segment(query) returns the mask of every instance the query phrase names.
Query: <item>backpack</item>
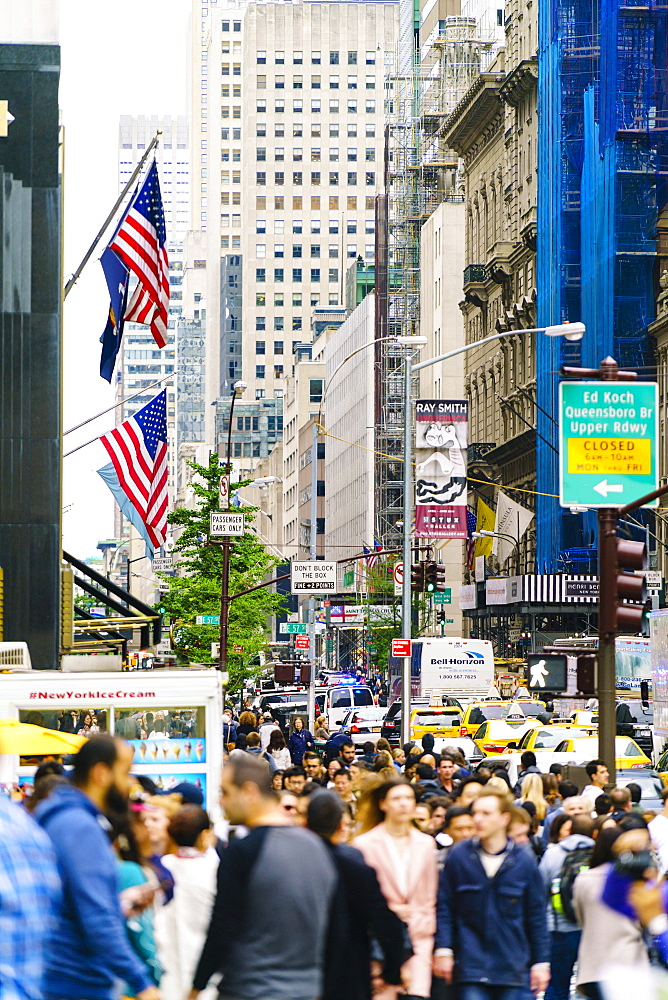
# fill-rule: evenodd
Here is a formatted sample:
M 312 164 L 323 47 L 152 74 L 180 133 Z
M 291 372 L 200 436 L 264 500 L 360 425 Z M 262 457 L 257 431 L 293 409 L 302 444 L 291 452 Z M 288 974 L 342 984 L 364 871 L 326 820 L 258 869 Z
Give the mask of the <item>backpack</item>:
M 576 878 L 580 873 L 589 869 L 593 847 L 580 847 L 566 853 L 562 867 L 558 875 L 553 878 L 551 889 L 551 900 L 554 911 L 572 923 L 578 923 L 573 906 L 573 884 Z

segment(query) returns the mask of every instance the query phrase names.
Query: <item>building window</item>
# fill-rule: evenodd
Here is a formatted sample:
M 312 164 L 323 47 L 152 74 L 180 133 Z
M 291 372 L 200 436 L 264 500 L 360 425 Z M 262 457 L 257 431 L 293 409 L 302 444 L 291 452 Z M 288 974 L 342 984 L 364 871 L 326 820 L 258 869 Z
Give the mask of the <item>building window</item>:
M 330 51 L 329 58 L 330 65 L 339 65 L 339 51 Z
M 347 135 L 350 139 L 350 137 L 357 137 L 357 127 L 356 123 L 349 123 L 347 127 Z
M 320 268 L 311 268 L 311 275 L 310 279 L 312 283 L 316 283 L 320 282 Z
M 285 89 L 285 76 L 275 76 L 275 89 Z
M 365 225 L 365 234 L 374 234 L 375 230 L 375 224 L 374 220 L 366 220 Z
M 309 379 L 309 403 L 318 403 L 322 401 L 323 383 L 323 379 Z
M 275 54 L 275 62 L 277 65 L 281 65 L 285 63 L 285 52 L 282 50 L 277 50 Z
M 293 172 L 293 184 L 297 186 L 302 185 L 302 172 L 298 171 L 299 172 Z
M 293 50 L 293 65 L 303 65 L 303 50 Z
M 347 172 L 347 184 L 350 186 L 355 186 L 357 183 L 357 172 Z
M 311 233 L 317 234 L 321 232 L 321 224 L 319 219 L 312 219 L 311 222 Z
M 292 268 L 292 281 L 295 283 L 302 283 L 302 268 Z
M 292 322 L 292 331 L 302 331 L 302 317 L 293 317 Z
M 274 201 L 274 207 L 276 211 L 284 211 L 284 203 L 285 201 L 284 196 L 275 196 Z
M 255 350 L 256 355 L 266 355 L 266 341 L 256 341 L 255 347 L 256 351 Z
M 349 99 L 347 102 L 347 109 L 348 113 L 357 113 L 357 101 Z
M 338 162 L 339 156 L 339 152 L 338 148 L 329 148 L 329 160 L 332 162 Z
M 262 65 L 266 65 L 266 50 L 258 50 L 256 54 L 257 56 L 257 64 Z
M 320 123 L 311 123 L 311 138 L 321 138 L 321 130 L 322 128 Z
M 255 371 L 257 379 L 265 379 L 265 365 L 256 365 Z
M 357 255 L 357 251 L 356 244 L 348 244 L 346 251 L 348 258 L 355 258 Z
M 274 219 L 274 234 L 284 234 L 285 220 L 281 219 Z
M 256 268 L 256 282 L 262 283 L 266 281 L 266 268 Z
M 329 130 L 329 134 L 330 138 L 339 138 L 339 124 L 330 124 Z
M 329 112 L 337 114 L 339 113 L 339 100 L 329 100 Z
M 293 78 L 293 89 L 303 89 L 303 76 L 299 75 L 295 75 Z M 298 109 L 301 111 L 303 108 Z
M 375 137 L 376 132 L 375 125 L 371 125 L 367 124 L 365 127 L 365 134 L 367 138 L 371 137 Z
M 274 137 L 284 137 L 285 133 L 285 126 L 282 124 L 276 124 L 274 130 Z
M 328 304 L 331 306 L 338 306 L 338 295 L 335 293 L 329 293 L 328 298 Z
M 365 209 L 368 211 L 374 211 L 375 207 L 375 200 L 374 196 L 367 196 L 365 199 Z
M 330 244 L 328 250 L 328 255 L 330 259 L 337 259 L 339 255 L 339 249 L 337 244 Z
M 337 218 L 329 219 L 329 234 L 338 234 L 339 230 L 339 223 Z
M 278 283 L 284 282 L 284 268 L 274 268 L 274 281 Z
M 285 153 L 283 147 L 276 147 L 274 153 L 276 162 L 281 162 L 285 160 Z
M 278 170 L 275 174 L 275 183 L 278 187 L 284 185 L 284 172 Z
M 321 89 L 321 75 L 311 75 L 311 89 Z
M 302 196 L 293 196 L 293 200 L 292 204 L 293 210 L 302 210 L 303 204 L 303 200 Z M 301 232 L 301 220 L 293 220 L 293 226 L 293 232 Z M 295 225 L 299 225 L 299 229 L 294 228 Z
M 321 200 L 319 196 L 311 196 L 311 211 L 320 211 L 320 204 Z
M 241 442 L 234 442 L 233 445 L 234 452 L 234 457 L 241 457 L 241 451 L 242 447 Z
M 311 244 L 310 250 L 310 254 L 311 258 L 320 258 L 321 249 L 320 244 L 315 245 Z
M 338 283 L 338 268 L 329 268 L 329 283 Z
M 302 258 L 302 244 L 293 244 L 292 249 L 292 254 L 293 258 Z
M 375 148 L 366 148 L 365 153 L 365 160 L 368 162 L 375 162 Z
M 234 170 L 236 171 L 232 171 L 232 183 L 235 184 L 240 184 L 240 173 L 242 172 Z
M 275 100 L 275 113 L 284 113 L 285 109 L 285 99 Z
M 266 196 L 256 196 L 256 210 L 266 210 Z
M 357 65 L 357 51 L 348 51 L 348 65 Z
M 274 318 L 274 331 L 280 331 L 284 330 L 284 318 L 279 316 Z
M 311 63 L 314 65 L 321 65 L 321 50 L 313 50 L 311 54 Z
M 259 161 L 266 161 L 266 148 L 256 148 L 256 159 Z
M 376 55 L 374 50 L 368 50 L 366 53 L 366 65 L 375 65 L 376 59 Z
M 371 114 L 375 113 L 376 108 L 375 104 L 375 100 L 366 100 L 365 105 L 365 111 L 367 114 Z
M 375 186 L 375 172 L 365 172 L 365 182 L 366 186 Z
M 274 355 L 283 355 L 284 351 L 284 341 L 274 341 L 273 347 Z
M 330 171 L 329 174 L 329 182 L 330 186 L 335 186 L 339 184 L 339 173 Z
M 347 85 L 348 89 L 357 90 L 357 77 L 352 75 L 348 75 L 347 80 Z
M 357 225 L 356 220 L 348 220 L 346 227 L 347 234 L 355 234 L 357 231 Z
M 256 331 L 262 331 L 266 329 L 266 316 L 256 316 Z
M 233 107 L 232 111 L 232 115 L 233 119 L 237 119 L 237 120 L 241 118 L 241 110 L 240 106 L 238 107 Z
M 266 257 L 266 244 L 256 244 L 256 257 L 259 259 Z
M 284 305 L 284 301 L 285 297 L 283 292 L 274 292 L 274 306 L 282 308 Z
M 311 153 L 311 162 L 320 162 L 321 158 L 321 152 L 320 148 L 312 148 Z
M 366 244 L 365 247 L 365 257 L 368 261 L 374 259 L 375 255 L 375 249 L 373 244 Z
M 259 186 L 266 186 L 266 172 L 262 171 L 256 173 L 256 184 Z
M 274 251 L 274 256 L 277 258 L 284 258 L 284 244 L 275 244 Z
M 375 77 L 367 75 L 365 79 L 365 90 L 374 89 L 376 85 L 375 81 Z
M 311 113 L 321 113 L 321 100 L 317 99 L 311 99 Z
M 258 114 L 262 114 L 266 113 L 267 107 L 266 103 L 266 99 L 259 99 L 256 103 L 256 110 Z
M 330 75 L 329 80 L 329 89 L 339 89 L 339 75 Z
M 319 186 L 321 182 L 321 172 L 311 172 L 311 184 L 315 186 Z
M 339 210 L 339 200 L 338 196 L 329 196 L 329 210 Z
M 293 293 L 292 298 L 292 303 L 293 307 L 301 308 L 302 304 L 302 292 Z

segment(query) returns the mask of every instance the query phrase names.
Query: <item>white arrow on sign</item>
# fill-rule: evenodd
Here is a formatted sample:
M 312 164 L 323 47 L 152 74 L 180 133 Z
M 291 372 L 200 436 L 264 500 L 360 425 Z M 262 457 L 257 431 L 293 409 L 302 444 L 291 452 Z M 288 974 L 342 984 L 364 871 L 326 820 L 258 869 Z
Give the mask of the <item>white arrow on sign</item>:
M 607 498 L 609 493 L 622 493 L 624 488 L 622 484 L 609 484 L 607 480 L 604 480 L 591 488 L 605 498 Z
M 542 659 L 531 665 L 531 670 L 530 687 L 545 687 L 545 680 L 549 672 L 546 667 L 546 661 Z

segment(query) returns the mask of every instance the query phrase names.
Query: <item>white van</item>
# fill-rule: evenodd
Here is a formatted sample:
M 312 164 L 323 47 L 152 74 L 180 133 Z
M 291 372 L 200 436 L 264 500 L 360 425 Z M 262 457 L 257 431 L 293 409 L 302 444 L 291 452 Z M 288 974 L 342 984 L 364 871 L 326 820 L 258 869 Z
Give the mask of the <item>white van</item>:
M 355 683 L 332 685 L 324 692 L 317 695 L 316 701 L 319 712 L 325 715 L 329 727 L 332 731 L 340 727 L 346 713 L 355 708 L 375 705 L 373 693 L 368 686 Z

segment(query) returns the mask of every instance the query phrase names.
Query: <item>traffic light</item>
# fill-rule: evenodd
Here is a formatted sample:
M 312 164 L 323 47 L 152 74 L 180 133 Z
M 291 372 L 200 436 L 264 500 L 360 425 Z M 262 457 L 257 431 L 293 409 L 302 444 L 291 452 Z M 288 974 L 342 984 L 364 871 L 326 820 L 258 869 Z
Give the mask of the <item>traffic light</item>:
M 424 592 L 425 588 L 425 574 L 426 564 L 421 562 L 411 565 L 411 590 L 415 592 Z
M 68 650 L 73 647 L 74 639 L 74 575 L 72 567 L 65 563 L 61 568 L 61 627 L 60 631 L 61 643 L 61 649 Z
M 438 571 L 438 564 L 432 561 L 428 561 L 424 565 L 425 584 L 424 588 L 427 593 L 432 593 L 438 589 L 437 585 Z
M 640 632 L 647 600 L 645 575 L 631 571 L 645 569 L 647 564 L 647 549 L 644 542 L 630 540 L 616 537 L 616 565 L 608 568 L 616 575 L 615 595 L 616 607 L 616 630 Z M 601 574 L 605 570 L 601 566 Z M 625 599 L 629 603 L 622 603 Z
M 583 695 L 593 695 L 597 694 L 596 657 L 594 654 L 577 656 L 577 691 Z
M 437 618 L 439 623 L 445 623 L 446 621 L 447 612 L 444 610 L 439 610 L 437 614 Z
M 447 570 L 445 565 L 441 564 L 436 564 L 436 590 L 439 592 L 444 592 L 446 588 L 447 578 Z

